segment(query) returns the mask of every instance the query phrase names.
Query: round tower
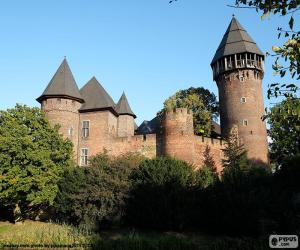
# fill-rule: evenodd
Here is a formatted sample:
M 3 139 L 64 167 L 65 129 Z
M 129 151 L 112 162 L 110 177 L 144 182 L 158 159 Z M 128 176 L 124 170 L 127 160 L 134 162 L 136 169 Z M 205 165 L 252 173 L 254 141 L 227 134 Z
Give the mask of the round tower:
M 192 112 L 184 108 L 178 108 L 173 111 L 169 111 L 165 113 L 162 122 L 162 133 L 163 141 L 162 150 L 162 154 L 184 160 L 190 163 L 194 163 L 194 140 L 193 117 Z
M 211 65 L 213 72 L 213 77 L 217 84 L 219 92 L 221 127 L 222 137 L 226 138 L 233 127 L 237 125 L 239 139 L 247 151 L 248 157 L 252 162 L 268 164 L 268 150 L 266 126 L 262 119 L 264 112 L 264 107 L 262 91 L 262 81 L 264 74 L 264 56 L 256 44 L 237 20 L 233 17 L 212 61 Z
M 81 105 L 84 101 L 81 96 L 79 92 L 78 88 L 68 64 L 65 58 L 62 63 L 58 69 L 43 93 L 37 100 L 41 104 L 41 108 L 45 113 L 51 125 L 54 126 L 57 124 L 60 126 L 59 131 L 63 136 L 65 138 L 67 138 L 73 143 L 74 159 L 77 159 L 77 155 L 79 126 L 79 111 Z

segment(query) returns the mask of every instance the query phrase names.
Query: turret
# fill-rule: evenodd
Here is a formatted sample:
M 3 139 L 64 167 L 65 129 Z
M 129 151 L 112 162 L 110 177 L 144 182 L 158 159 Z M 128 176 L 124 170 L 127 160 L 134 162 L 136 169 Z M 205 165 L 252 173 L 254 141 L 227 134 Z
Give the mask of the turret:
M 116 111 L 117 111 L 119 115 L 118 120 L 118 136 L 121 137 L 133 136 L 135 128 L 134 127 L 134 120 L 136 117 L 136 116 L 131 109 L 125 94 L 124 91 L 116 106 Z
M 163 136 L 162 154 L 177 158 L 194 164 L 194 138 L 193 119 L 193 115 L 191 111 L 184 108 L 178 108 L 171 111 L 167 111 L 164 116 L 162 120 L 162 138 Z
M 69 138 L 72 142 L 74 146 L 74 153 L 76 159 L 76 154 L 78 143 L 78 131 L 79 115 L 78 111 L 84 101 L 80 94 L 72 73 L 66 59 L 64 59 L 56 72 L 41 96 L 37 100 L 41 105 L 42 110 L 46 113 L 46 117 L 47 117 L 51 125 L 60 124 L 60 132 L 65 138 Z
M 264 107 L 262 91 L 262 81 L 264 74 L 264 55 L 235 17 L 233 17 L 227 29 L 211 63 L 213 74 L 213 78 L 217 84 L 219 92 L 221 127 L 222 136 L 226 138 L 233 127 L 237 126 L 240 141 L 248 152 L 248 158 L 255 162 L 268 164 L 268 151 L 266 127 L 262 119 L 264 112 Z

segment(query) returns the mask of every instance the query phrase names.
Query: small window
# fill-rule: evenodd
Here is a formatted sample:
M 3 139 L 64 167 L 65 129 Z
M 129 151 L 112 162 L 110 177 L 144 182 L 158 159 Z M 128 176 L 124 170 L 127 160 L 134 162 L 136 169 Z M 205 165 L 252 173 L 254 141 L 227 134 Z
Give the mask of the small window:
M 244 82 L 245 81 L 245 77 L 244 76 L 240 76 L 239 78 L 240 82 Z
M 72 106 L 75 106 L 75 102 L 76 101 L 72 100 Z
M 60 103 L 61 103 L 61 98 L 57 98 L 57 102 Z
M 86 148 L 82 148 L 81 151 L 81 158 L 80 165 L 83 166 L 87 166 L 88 164 L 88 149 Z
M 89 135 L 89 121 L 83 121 L 82 128 L 82 134 L 83 138 L 87 138 Z
M 243 121 L 243 126 L 248 126 L 248 121 L 249 120 L 245 119 Z
M 69 128 L 68 133 L 69 137 L 72 137 L 73 135 L 73 128 L 71 128 L 73 127 Z
M 246 103 L 246 97 L 242 97 L 241 99 L 241 103 Z

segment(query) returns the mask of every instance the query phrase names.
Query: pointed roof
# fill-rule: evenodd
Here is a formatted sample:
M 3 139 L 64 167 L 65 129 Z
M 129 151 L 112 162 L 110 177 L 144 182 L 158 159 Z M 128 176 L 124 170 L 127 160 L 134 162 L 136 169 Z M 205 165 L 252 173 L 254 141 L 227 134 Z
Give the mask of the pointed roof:
M 225 56 L 246 52 L 253 53 L 264 56 L 264 55 L 250 36 L 247 32 L 241 25 L 235 17 L 233 17 L 228 27 L 218 48 L 211 63 L 212 64 L 213 64 L 218 60 Z
M 79 92 L 79 90 L 74 78 L 67 61 L 65 58 L 52 78 L 48 85 L 41 96 L 36 100 L 40 102 L 44 99 L 50 97 L 64 97 L 74 99 L 80 101 L 78 102 L 83 102 L 83 100 Z
M 117 111 L 119 115 L 130 115 L 134 117 L 135 119 L 136 117 L 136 116 L 131 109 L 125 94 L 124 91 L 116 106 L 116 111 Z
M 109 110 L 113 112 L 113 113 L 117 115 L 117 113 L 115 110 L 115 104 L 113 100 L 102 86 L 97 80 L 94 76 L 80 89 L 80 93 L 83 98 L 84 98 L 85 102 L 81 107 L 79 111 L 84 112 L 98 110 Z

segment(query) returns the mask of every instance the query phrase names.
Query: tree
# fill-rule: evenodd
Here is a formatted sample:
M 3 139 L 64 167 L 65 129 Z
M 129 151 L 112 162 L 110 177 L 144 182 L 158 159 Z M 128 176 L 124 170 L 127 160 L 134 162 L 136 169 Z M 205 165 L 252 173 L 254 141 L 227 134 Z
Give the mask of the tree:
M 245 149 L 244 149 L 243 145 L 240 144 L 238 136 L 237 128 L 233 127 L 231 131 L 226 140 L 226 145 L 224 149 L 223 150 L 224 154 L 224 158 L 222 161 L 224 169 L 223 168 L 223 173 L 225 173 L 231 171 L 240 170 L 248 167 L 249 166 L 249 162 L 247 158 L 247 154 Z
M 300 136 L 300 99 L 287 98 L 287 99 L 278 104 L 272 108 L 268 113 L 268 121 L 270 128 L 268 132 L 271 139 L 270 148 L 270 155 L 272 160 L 276 163 L 280 165 L 286 159 L 295 155 L 300 154 L 300 144 L 299 140 Z
M 203 165 L 208 167 L 209 168 L 215 173 L 217 172 L 217 168 L 216 167 L 215 162 L 211 154 L 211 148 L 207 145 L 206 144 L 205 150 L 203 155 L 204 157 Z
M 73 168 L 69 169 L 65 172 L 64 177 L 59 184 L 59 192 L 55 201 L 54 212 L 54 219 L 78 225 L 82 225 L 92 229 L 97 229 L 113 225 L 122 223 L 124 212 L 125 204 L 131 185 L 129 178 L 131 171 L 145 158 L 136 154 L 129 154 L 116 157 L 110 157 L 105 153 L 94 156 L 90 160 L 89 167 L 85 168 Z
M 133 184 L 128 202 L 127 213 L 127 222 L 129 225 L 143 228 L 166 229 L 181 229 L 189 223 L 190 219 L 191 209 L 193 206 L 193 199 L 191 199 L 191 189 L 194 188 L 197 183 L 195 173 L 190 165 L 183 161 L 168 157 L 158 157 L 154 159 L 148 159 L 142 162 L 138 168 L 134 169 L 130 177 Z
M 296 12 L 300 10 L 300 4 L 299 0 L 287 0 L 283 1 L 275 0 L 236 0 L 233 7 L 242 8 L 252 8 L 257 11 L 262 11 L 262 20 L 265 16 L 269 16 L 270 14 L 286 16 L 286 15 L 290 15 L 290 18 L 287 29 L 283 29 L 282 27 L 278 27 L 278 39 L 283 35 L 286 37 L 287 41 L 281 46 L 273 46 L 272 49 L 276 58 L 275 62 L 273 66 L 274 71 L 282 77 L 284 77 L 287 71 L 291 74 L 292 78 L 300 79 L 300 31 L 294 30 L 294 23 L 295 21 L 294 16 Z M 293 96 L 299 88 L 296 83 L 286 84 L 274 83 L 269 86 L 268 93 L 268 97 L 274 96 L 283 95 L 287 97 Z M 279 61 L 280 59 L 284 59 L 286 65 L 282 65 Z
M 23 106 L 17 104 L 15 108 L 4 111 L 0 111 L 0 204 L 10 210 L 15 212 L 17 217 L 22 218 L 34 215 L 50 205 L 52 205 L 58 190 L 57 184 L 60 179 L 64 169 L 72 163 L 72 145 L 70 141 L 64 140 L 58 132 L 58 127 L 52 128 L 40 109 Z
M 159 113 L 158 111 L 158 116 L 162 115 L 166 111 L 174 110 L 176 108 L 187 108 L 193 111 L 194 129 L 195 134 L 200 135 L 210 136 L 212 128 L 212 120 L 217 118 L 219 114 L 219 105 L 216 99 L 216 96 L 208 90 L 202 87 L 196 88 L 190 87 L 190 89 L 180 90 L 170 97 L 164 102 L 164 107 Z

